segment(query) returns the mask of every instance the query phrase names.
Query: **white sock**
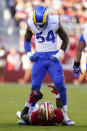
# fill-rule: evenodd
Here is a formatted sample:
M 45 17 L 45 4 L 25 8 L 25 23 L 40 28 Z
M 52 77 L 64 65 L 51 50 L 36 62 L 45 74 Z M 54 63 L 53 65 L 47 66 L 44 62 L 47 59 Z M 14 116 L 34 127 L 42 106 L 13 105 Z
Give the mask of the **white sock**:
M 63 108 L 64 115 L 68 114 L 67 113 L 67 105 L 64 105 Z

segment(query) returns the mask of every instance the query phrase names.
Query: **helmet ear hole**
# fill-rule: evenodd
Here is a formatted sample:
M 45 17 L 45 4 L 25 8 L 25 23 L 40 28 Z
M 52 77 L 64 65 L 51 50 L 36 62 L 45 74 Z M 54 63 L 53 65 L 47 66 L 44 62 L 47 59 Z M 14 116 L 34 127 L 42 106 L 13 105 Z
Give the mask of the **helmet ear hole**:
M 41 119 L 47 121 L 49 121 L 53 118 L 54 114 L 54 108 L 52 104 L 50 102 L 46 101 L 44 102 L 42 102 L 39 107 L 39 114 Z

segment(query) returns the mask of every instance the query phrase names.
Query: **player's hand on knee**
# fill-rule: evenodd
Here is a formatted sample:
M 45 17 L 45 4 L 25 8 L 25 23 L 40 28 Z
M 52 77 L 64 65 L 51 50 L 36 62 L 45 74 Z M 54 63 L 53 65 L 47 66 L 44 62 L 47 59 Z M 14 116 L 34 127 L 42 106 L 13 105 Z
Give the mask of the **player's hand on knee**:
M 27 55 L 31 62 L 35 62 L 38 58 L 35 54 L 36 53 L 28 52 Z
M 74 77 L 79 78 L 79 75 L 83 73 L 82 72 L 80 66 L 79 67 L 75 67 L 74 65 L 73 69 L 73 73 Z
M 52 61 L 56 63 L 59 61 L 57 60 L 60 60 L 64 53 L 64 52 L 61 48 L 58 52 L 58 54 L 57 52 L 54 56 L 53 54 L 50 58 L 51 60 Z

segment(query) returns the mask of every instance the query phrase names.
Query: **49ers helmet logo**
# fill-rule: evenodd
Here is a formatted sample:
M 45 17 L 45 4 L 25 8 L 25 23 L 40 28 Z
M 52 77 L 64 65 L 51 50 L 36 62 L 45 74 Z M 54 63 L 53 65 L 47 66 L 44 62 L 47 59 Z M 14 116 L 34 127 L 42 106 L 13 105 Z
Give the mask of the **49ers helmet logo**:
M 54 115 L 54 108 L 52 104 L 50 102 L 46 101 L 44 102 L 42 102 L 39 107 L 40 118 L 43 120 L 48 121 L 52 119 Z

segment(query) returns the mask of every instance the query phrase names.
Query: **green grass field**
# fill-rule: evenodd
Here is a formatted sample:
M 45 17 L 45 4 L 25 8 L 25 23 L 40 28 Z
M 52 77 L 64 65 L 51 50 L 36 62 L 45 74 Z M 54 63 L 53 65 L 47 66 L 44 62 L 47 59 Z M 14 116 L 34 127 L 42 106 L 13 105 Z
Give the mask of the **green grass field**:
M 76 123 L 76 125 L 74 126 L 38 126 L 21 126 L 17 124 L 18 119 L 16 117 L 16 113 L 18 110 L 22 110 L 22 108 L 23 108 L 27 98 L 30 91 L 30 89 L 31 85 L 29 84 L 24 85 L 16 84 L 11 84 L 7 83 L 9 84 L 0 84 L 0 131 L 83 131 L 81 130 L 87 131 L 87 85 L 78 85 L 80 86 L 72 85 L 66 85 L 67 89 L 68 99 L 68 114 Z M 44 96 L 43 98 L 39 103 L 42 101 L 47 100 L 51 101 L 55 106 L 55 99 L 54 94 L 51 93 L 49 87 L 48 89 L 46 84 L 43 84 L 42 87 L 42 89 Z

